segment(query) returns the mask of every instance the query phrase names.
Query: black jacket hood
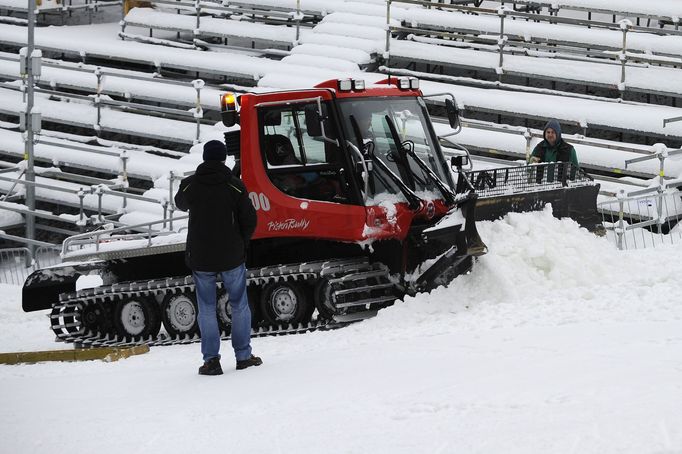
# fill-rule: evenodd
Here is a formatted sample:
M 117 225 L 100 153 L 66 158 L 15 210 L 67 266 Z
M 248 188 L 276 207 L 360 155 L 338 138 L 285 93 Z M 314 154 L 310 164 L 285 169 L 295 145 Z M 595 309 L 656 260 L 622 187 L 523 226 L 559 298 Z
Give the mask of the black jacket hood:
M 231 170 L 221 161 L 205 161 L 197 167 L 195 174 L 197 182 L 207 185 L 219 185 L 228 183 L 231 179 L 232 175 Z

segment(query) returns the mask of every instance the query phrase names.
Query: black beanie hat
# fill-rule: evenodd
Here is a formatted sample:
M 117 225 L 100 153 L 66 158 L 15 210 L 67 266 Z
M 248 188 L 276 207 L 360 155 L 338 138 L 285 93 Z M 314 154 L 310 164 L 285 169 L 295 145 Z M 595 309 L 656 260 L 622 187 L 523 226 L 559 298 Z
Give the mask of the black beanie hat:
M 212 140 L 205 143 L 203 149 L 203 160 L 206 161 L 212 160 L 213 161 L 226 161 L 227 153 L 225 145 L 220 141 L 216 140 Z

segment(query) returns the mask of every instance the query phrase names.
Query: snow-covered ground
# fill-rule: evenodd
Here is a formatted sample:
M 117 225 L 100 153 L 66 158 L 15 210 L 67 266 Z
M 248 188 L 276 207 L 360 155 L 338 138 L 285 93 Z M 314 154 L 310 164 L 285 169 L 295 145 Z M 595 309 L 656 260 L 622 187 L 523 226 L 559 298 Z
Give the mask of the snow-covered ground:
M 678 273 L 681 245 L 620 253 L 607 241 L 578 228 L 572 220 L 555 220 L 548 211 L 529 214 L 512 214 L 500 221 L 480 223 L 479 229 L 490 249 L 470 275 L 461 276 L 448 287 L 409 299 L 379 313 L 378 317 L 337 331 L 254 339 L 254 351 L 265 359 L 262 367 L 237 372 L 233 368 L 229 343 L 223 343 L 225 376 L 201 377 L 195 374 L 200 361 L 199 345 L 154 348 L 147 354 L 114 363 L 95 362 L 0 366 L 0 453 L 92 453 L 151 452 L 180 453 L 210 451 L 256 453 L 631 453 L 671 454 L 682 452 L 682 284 Z M 55 348 L 43 313 L 21 313 L 19 287 L 0 287 L 0 351 Z

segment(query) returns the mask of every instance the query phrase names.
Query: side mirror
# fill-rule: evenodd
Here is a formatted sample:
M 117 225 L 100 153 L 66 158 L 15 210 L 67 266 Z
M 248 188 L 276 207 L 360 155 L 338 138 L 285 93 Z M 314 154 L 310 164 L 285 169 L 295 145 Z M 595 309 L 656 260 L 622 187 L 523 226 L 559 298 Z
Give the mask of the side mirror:
M 238 123 L 239 119 L 237 111 L 232 110 L 230 111 L 222 111 L 221 114 L 221 119 L 223 124 L 227 127 L 231 127 Z
M 446 111 L 450 126 L 453 129 L 459 129 L 460 125 L 459 110 L 455 103 L 452 99 L 448 98 L 445 102 Z
M 240 153 L 240 137 L 241 131 L 237 130 L 235 131 L 230 131 L 224 132 L 224 135 L 227 153 L 228 156 L 239 157 Z
M 469 165 L 469 160 L 468 156 L 465 156 L 461 155 L 459 156 L 452 156 L 451 159 L 451 168 L 454 170 L 459 170 L 463 167 Z
M 310 105 L 305 107 L 304 111 L 305 119 L 305 123 L 308 135 L 312 137 L 323 137 L 322 126 L 322 119 L 320 114 L 315 106 Z

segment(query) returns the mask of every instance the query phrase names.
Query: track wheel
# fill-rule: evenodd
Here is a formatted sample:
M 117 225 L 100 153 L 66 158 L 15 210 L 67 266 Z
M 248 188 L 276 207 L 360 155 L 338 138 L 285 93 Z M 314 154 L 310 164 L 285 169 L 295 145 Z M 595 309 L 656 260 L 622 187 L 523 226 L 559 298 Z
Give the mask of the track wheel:
M 162 308 L 161 313 L 164 327 L 170 336 L 177 337 L 193 336 L 198 333 L 198 308 L 194 294 L 189 292 L 167 295 L 162 304 Z
M 158 304 L 152 299 L 144 297 L 128 297 L 117 301 L 114 311 L 114 324 L 117 334 L 126 338 L 136 338 L 145 339 L 151 336 L 155 337 L 158 333 L 160 326 Z
M 231 307 L 229 303 L 229 296 L 225 290 L 219 290 L 217 297 L 217 308 L 216 306 L 219 329 L 226 335 L 229 335 L 231 332 Z
M 84 334 L 93 333 L 98 333 L 103 335 L 116 333 L 112 326 L 113 320 L 110 307 L 108 311 L 106 307 L 109 307 L 97 302 L 87 302 L 81 310 L 80 318 Z
M 266 322 L 273 325 L 284 324 L 296 324 L 309 321 L 310 315 L 310 307 L 312 303 L 300 285 L 296 283 L 284 282 L 278 282 L 269 284 L 263 288 L 260 300 L 260 305 L 263 318 Z
M 225 335 L 229 335 L 231 332 L 231 325 L 232 321 L 231 312 L 231 307 L 229 303 L 229 297 L 227 293 L 224 289 L 218 290 L 217 299 L 217 312 L 219 328 Z M 259 297 L 258 289 L 250 287 L 247 287 L 247 293 L 249 306 L 251 311 L 252 327 L 257 327 L 259 320 L 259 314 L 255 305 Z
M 320 318 L 328 320 L 332 319 L 335 314 L 341 313 L 334 306 L 331 300 L 332 288 L 327 279 L 320 279 L 316 285 L 314 290 L 315 306 L 319 313 Z

